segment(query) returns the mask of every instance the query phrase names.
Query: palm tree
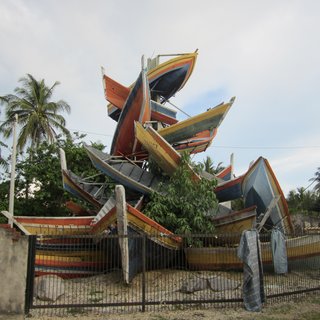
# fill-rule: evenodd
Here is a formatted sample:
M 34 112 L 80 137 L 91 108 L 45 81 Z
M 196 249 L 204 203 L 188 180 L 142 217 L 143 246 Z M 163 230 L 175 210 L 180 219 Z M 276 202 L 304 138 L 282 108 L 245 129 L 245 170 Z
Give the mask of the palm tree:
M 65 111 L 65 112 L 70 113 L 70 107 L 65 101 L 61 100 L 54 102 L 51 99 L 54 89 L 60 82 L 56 82 L 50 87 L 46 86 L 44 79 L 38 81 L 31 75 L 27 73 L 27 77 L 22 78 L 18 81 L 23 85 L 14 89 L 15 94 L 10 94 L 0 97 L 0 104 L 5 106 L 5 115 L 6 119 L 0 126 L 0 130 L 5 138 L 11 137 L 16 113 L 18 116 L 18 124 L 20 128 L 17 145 L 20 151 L 29 143 L 32 148 L 38 146 L 41 141 L 46 140 L 50 142 L 54 142 L 58 134 L 56 131 L 57 130 L 68 136 L 69 132 L 65 127 L 66 122 L 63 116 L 58 113 Z
M 315 172 L 314 177 L 309 180 L 315 182 L 316 182 L 316 186 L 315 184 L 314 189 L 316 192 L 320 192 L 320 167 L 318 167 L 317 170 L 317 172 Z
M 5 145 L 1 140 L 0 143 L 0 169 L 1 167 L 5 169 L 8 167 L 8 164 L 6 160 L 2 157 L 1 148 L 2 147 L 7 147 L 6 143 Z M 0 109 L 0 113 L 1 115 L 1 111 Z
M 0 149 L 0 167 L 4 168 L 4 169 L 8 168 L 8 162 L 2 157 L 1 148 Z M 0 147 L 7 147 L 7 145 L 0 141 Z
M 216 174 L 223 170 L 225 168 L 222 166 L 222 162 L 219 162 L 215 168 L 214 166 L 214 162 L 210 156 L 207 156 L 205 160 L 203 160 L 202 167 L 203 165 L 203 170 L 207 172 L 212 174 Z

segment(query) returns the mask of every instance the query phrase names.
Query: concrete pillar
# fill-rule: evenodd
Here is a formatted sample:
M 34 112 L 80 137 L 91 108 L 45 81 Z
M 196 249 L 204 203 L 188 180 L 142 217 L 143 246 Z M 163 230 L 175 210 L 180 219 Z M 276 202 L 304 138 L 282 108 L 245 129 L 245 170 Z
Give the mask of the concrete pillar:
M 24 314 L 27 271 L 28 253 L 28 236 L 17 236 L 12 233 L 11 230 L 7 230 L 3 228 L 0 228 L 0 271 L 1 279 L 0 302 L 0 319 L 9 319 L 9 315 L 22 315 Z

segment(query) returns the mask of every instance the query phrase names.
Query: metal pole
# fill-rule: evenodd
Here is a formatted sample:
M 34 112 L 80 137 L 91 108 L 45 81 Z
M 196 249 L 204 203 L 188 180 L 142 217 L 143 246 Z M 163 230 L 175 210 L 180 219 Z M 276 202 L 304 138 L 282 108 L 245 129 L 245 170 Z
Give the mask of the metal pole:
M 145 233 L 142 237 L 142 312 L 145 312 L 146 306 L 146 237 Z
M 35 235 L 29 235 L 28 242 L 28 253 L 27 274 L 26 284 L 25 301 L 25 314 L 28 315 L 33 305 L 34 282 L 35 274 L 35 264 L 36 250 L 36 246 L 37 236 Z
M 9 210 L 8 210 L 12 217 L 13 217 L 14 213 L 14 201 L 15 181 L 15 177 L 16 157 L 16 151 L 17 147 L 16 134 L 16 129 L 18 121 L 18 116 L 16 113 L 15 117 L 15 121 L 13 127 L 13 147 L 11 163 L 11 177 L 10 184 L 9 203 Z M 12 228 L 13 225 L 13 220 L 9 218 L 9 223 Z
M 172 103 L 168 100 L 165 101 L 167 102 L 172 106 L 179 110 L 179 111 L 183 113 L 190 118 L 192 116 L 190 115 L 185 112 L 180 108 Z

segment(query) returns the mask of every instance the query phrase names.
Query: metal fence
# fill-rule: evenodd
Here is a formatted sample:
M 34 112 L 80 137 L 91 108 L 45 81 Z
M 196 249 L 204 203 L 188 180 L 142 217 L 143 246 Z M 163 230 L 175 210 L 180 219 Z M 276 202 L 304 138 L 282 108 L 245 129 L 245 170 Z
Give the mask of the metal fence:
M 242 305 L 242 286 L 243 276 L 242 263 L 237 257 L 237 245 L 241 235 L 208 236 L 198 235 L 174 237 L 181 244 L 180 248 L 174 248 L 164 236 L 152 236 L 148 237 L 137 234 L 130 234 L 126 237 L 119 237 L 115 235 L 98 236 L 30 236 L 26 301 L 26 313 L 33 315 L 60 315 L 84 313 L 112 313 L 142 311 L 156 311 L 181 308 L 206 307 L 232 307 Z M 264 288 L 267 300 L 288 300 L 294 295 L 320 290 L 320 234 L 315 234 L 287 240 L 289 272 L 283 275 L 278 275 L 273 272 L 272 258 L 268 236 L 260 238 L 264 271 Z M 125 260 L 119 246 L 119 239 L 128 241 L 127 261 Z M 44 286 L 42 275 L 49 275 Z M 57 297 L 52 300 L 47 300 L 53 292 Z M 124 279 L 129 279 L 129 284 L 124 283 Z

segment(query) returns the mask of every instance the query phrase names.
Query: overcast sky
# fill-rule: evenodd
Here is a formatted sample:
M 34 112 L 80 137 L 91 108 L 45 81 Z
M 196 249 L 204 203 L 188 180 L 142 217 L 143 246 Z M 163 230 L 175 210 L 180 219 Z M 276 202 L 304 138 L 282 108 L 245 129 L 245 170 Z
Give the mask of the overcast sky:
M 268 159 L 285 193 L 298 187 L 307 187 L 316 170 L 320 165 L 320 148 L 319 103 L 317 99 L 320 83 L 320 1 L 270 0 L 266 1 L 168 0 L 102 0 L 67 0 L 0 0 L 0 95 L 11 93 L 18 84 L 18 79 L 30 73 L 37 79 L 45 79 L 48 86 L 57 80 L 61 82 L 52 98 L 65 100 L 71 105 L 72 113 L 66 116 L 68 129 L 88 133 L 87 140 L 103 142 L 109 151 L 116 123 L 107 116 L 106 105 L 102 86 L 100 66 L 104 66 L 106 74 L 125 85 L 130 85 L 139 75 L 141 54 L 150 57 L 160 54 L 190 52 L 199 49 L 198 59 L 193 73 L 188 83 L 171 101 L 193 116 L 236 95 L 236 101 L 221 125 L 211 147 L 195 159 L 200 160 L 208 155 L 213 158 L 215 164 L 222 162 L 227 166 L 231 152 L 235 154 L 235 172 L 239 175 L 246 171 L 250 162 L 262 156 Z M 185 119 L 184 114 L 178 112 L 179 119 Z

